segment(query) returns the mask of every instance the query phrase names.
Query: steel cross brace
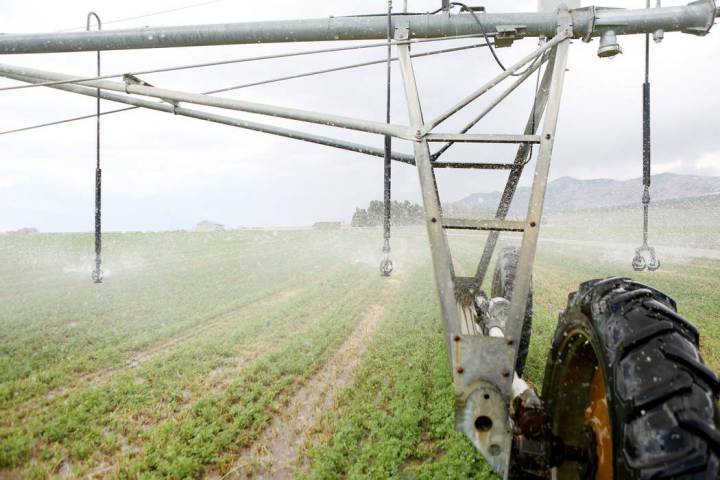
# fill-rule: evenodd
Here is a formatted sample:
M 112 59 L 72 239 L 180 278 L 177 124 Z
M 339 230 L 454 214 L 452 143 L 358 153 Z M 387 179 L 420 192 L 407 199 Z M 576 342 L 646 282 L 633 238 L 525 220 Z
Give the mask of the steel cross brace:
M 536 100 L 525 135 L 533 135 L 547 105 L 542 133 L 538 138 L 540 149 L 527 218 L 522 224 L 524 232 L 506 336 L 502 338 L 464 334 L 461 322 L 462 307 L 456 299 L 456 278 L 445 228 L 452 222 L 444 222 L 428 141 L 432 138 L 429 132 L 438 122 L 425 123 L 408 44 L 399 43 L 397 47 L 412 131 L 417 132 L 414 143 L 415 163 L 418 172 L 435 277 L 440 301 L 456 399 L 456 428 L 466 434 L 498 473 L 506 478 L 509 472 L 513 430 L 509 406 L 512 399 L 513 374 L 518 342 L 511 340 L 520 336 L 536 247 L 556 129 L 570 39 L 572 35 L 570 14 L 566 10 L 560 14 L 561 25 L 557 28 L 557 37 L 547 43 L 552 45 L 551 66 L 546 72 L 542 89 Z M 513 173 L 522 171 L 530 142 L 522 145 L 513 168 Z M 408 38 L 408 29 L 399 27 L 396 32 L 396 40 L 400 42 Z M 548 49 L 541 47 L 540 54 Z
M 531 153 L 530 145 L 524 144 L 519 147 L 496 213 L 496 220 L 505 220 L 509 212 L 518 184 Z M 549 59 L 547 68 L 544 74 L 531 112 L 526 125 L 524 133 L 530 135 L 534 135 L 540 126 L 543 115 L 548 101 L 550 85 L 554 73 L 555 55 L 554 52 Z M 476 272 L 476 277 L 479 283 L 483 283 L 501 232 L 493 231 L 489 235 L 486 241 L 483 253 Z

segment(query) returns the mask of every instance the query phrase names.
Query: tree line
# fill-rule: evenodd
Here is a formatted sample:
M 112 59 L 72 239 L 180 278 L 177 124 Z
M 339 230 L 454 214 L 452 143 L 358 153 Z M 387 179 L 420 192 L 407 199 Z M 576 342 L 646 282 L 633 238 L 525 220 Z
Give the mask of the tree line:
M 422 205 L 412 203 L 407 200 L 403 202 L 391 201 L 391 209 L 392 225 L 401 226 L 424 224 L 424 213 Z M 383 201 L 371 201 L 367 209 L 357 208 L 352 218 L 352 227 L 374 227 L 383 225 L 384 207 Z

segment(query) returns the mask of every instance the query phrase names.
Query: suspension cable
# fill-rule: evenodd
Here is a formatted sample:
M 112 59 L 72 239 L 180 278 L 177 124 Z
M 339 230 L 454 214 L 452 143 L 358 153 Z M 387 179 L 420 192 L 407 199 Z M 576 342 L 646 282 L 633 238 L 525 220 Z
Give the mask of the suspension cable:
M 185 65 L 138 71 L 118 73 L 91 77 L 78 77 L 70 80 L 43 82 L 35 84 L 28 84 L 0 87 L 0 91 L 18 90 L 22 89 L 76 83 L 121 77 L 125 75 L 142 75 L 216 66 L 292 57 L 326 53 L 384 47 L 402 44 L 409 44 L 473 38 L 478 38 L 477 34 L 422 39 L 413 39 L 400 41 L 382 42 L 364 45 L 357 45 L 284 53 L 234 59 Z
M 649 218 L 649 207 L 651 200 L 650 196 L 651 176 L 651 153 L 650 108 L 650 84 L 649 80 L 650 46 L 650 35 L 645 34 L 645 80 L 643 86 L 643 181 L 644 189 L 642 202 L 644 211 L 643 232 L 643 245 L 647 245 L 648 240 Z M 647 8 L 650 8 L 650 0 L 647 0 Z
M 47 122 L 0 132 L 0 135 L 5 135 L 38 129 L 58 125 L 64 124 L 87 119 L 94 118 L 98 115 L 94 112 L 93 114 L 78 116 L 55 121 Z M 102 112 L 99 114 L 103 116 L 130 110 L 138 109 L 140 107 L 126 107 Z
M 385 63 L 388 59 L 382 59 L 318 70 L 285 76 L 221 88 L 203 92 L 203 94 L 212 94 L 221 93 L 256 86 L 265 85 L 288 80 L 308 77 L 323 74 L 341 71 L 361 67 Z M 94 118 L 96 114 L 80 116 L 13 129 L 4 131 L 0 131 L 0 136 L 15 133 L 68 123 L 85 119 Z M 418 58 L 466 50 L 469 49 L 487 47 L 486 43 L 479 43 L 477 44 L 467 45 L 418 53 L 411 55 L 412 58 Z M 101 113 L 102 116 L 142 108 L 133 106 L 106 111 Z M 397 61 L 397 57 L 392 57 L 391 61 Z
M 97 284 L 102 283 L 103 277 L 102 268 L 102 240 L 101 217 L 102 206 L 101 201 L 102 181 L 101 158 L 101 105 L 100 88 L 96 89 L 96 158 L 95 181 L 95 252 L 95 268 L 92 273 L 93 282 Z M 86 31 L 90 31 L 91 19 L 94 17 L 97 23 L 98 30 L 102 30 L 102 24 L 100 18 L 96 12 L 89 12 L 87 16 Z M 101 52 L 97 50 L 97 75 L 101 76 Z
M 388 59 L 382 59 L 341 66 L 286 76 L 260 81 L 247 83 L 229 87 L 222 88 L 206 92 L 206 94 L 211 94 L 220 93 L 233 90 L 283 81 L 307 77 L 321 74 L 337 72 L 354 68 L 386 63 Z M 418 58 L 466 50 L 469 49 L 487 47 L 485 43 L 475 44 L 430 51 L 411 55 L 412 58 Z M 394 62 L 398 60 L 398 57 L 391 57 L 389 61 Z M 387 47 L 391 50 L 391 44 Z
M 392 138 L 387 134 L 384 139 L 384 186 L 383 205 L 384 209 L 383 216 L 383 258 L 381 262 L 380 269 L 383 276 L 388 276 L 391 274 L 393 267 L 390 257 L 391 247 L 390 248 L 391 228 L 391 185 L 392 163 Z M 392 72 L 391 68 L 392 64 L 392 49 L 391 42 L 393 37 L 392 24 L 392 0 L 388 0 L 387 25 L 387 41 L 388 45 L 387 54 L 386 89 L 386 121 L 388 125 L 391 123 L 391 88 Z
M 651 178 L 651 140 L 650 107 L 650 90 L 649 73 L 650 51 L 649 47 L 650 43 L 649 34 L 646 34 L 645 43 L 645 81 L 643 85 L 643 184 L 644 188 L 642 201 L 643 207 L 643 245 L 647 247 L 648 241 L 649 219 L 649 207 L 651 200 L 650 194 Z
M 202 2 L 187 5 L 164 10 L 158 11 L 127 17 L 111 20 L 104 22 L 105 26 L 112 24 L 121 23 L 164 14 L 176 12 L 207 5 L 222 2 L 227 0 L 210 0 Z M 55 32 L 59 33 L 82 29 L 84 27 L 74 27 L 58 30 Z
M 637 271 L 641 271 L 647 269 L 654 272 L 660 268 L 660 261 L 657 259 L 654 248 L 648 245 L 649 227 L 649 209 L 651 201 L 650 191 L 651 183 L 651 112 L 650 79 L 650 34 L 645 34 L 645 74 L 643 86 L 643 192 L 642 196 L 643 218 L 643 243 L 641 247 L 637 249 L 634 257 L 632 263 L 633 268 Z M 650 0 L 647 0 L 647 8 L 650 9 Z M 647 252 L 647 258 L 644 256 Z

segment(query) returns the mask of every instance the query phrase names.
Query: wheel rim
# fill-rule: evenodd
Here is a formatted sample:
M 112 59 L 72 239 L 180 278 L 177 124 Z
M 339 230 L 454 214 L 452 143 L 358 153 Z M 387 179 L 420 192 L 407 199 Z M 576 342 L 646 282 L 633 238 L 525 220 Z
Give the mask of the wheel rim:
M 612 465 L 612 444 L 611 427 L 605 387 L 605 379 L 601 368 L 597 368 L 590 386 L 590 395 L 591 399 L 590 404 L 586 410 L 586 420 L 593 432 L 596 446 L 596 458 L 597 464 L 595 476 L 595 480 L 611 480 L 613 472 Z
M 593 453 L 593 461 L 585 463 L 566 461 L 557 468 L 555 477 L 559 480 L 611 480 L 613 475 L 612 427 L 606 389 L 605 376 L 592 341 L 584 330 L 574 330 L 567 333 L 559 350 L 553 384 L 553 399 L 551 408 L 553 433 L 562 439 L 563 443 L 574 450 Z

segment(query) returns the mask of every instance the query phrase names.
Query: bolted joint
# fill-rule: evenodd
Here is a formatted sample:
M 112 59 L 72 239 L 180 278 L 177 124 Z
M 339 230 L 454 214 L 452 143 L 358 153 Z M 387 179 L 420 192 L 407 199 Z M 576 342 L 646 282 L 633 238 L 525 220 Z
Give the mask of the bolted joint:
M 407 41 L 410 37 L 409 25 L 406 20 L 403 24 L 397 24 L 395 28 L 394 39 L 397 41 Z
M 569 38 L 572 38 L 574 34 L 573 30 L 571 26 L 566 26 L 559 30 L 559 33 Z

